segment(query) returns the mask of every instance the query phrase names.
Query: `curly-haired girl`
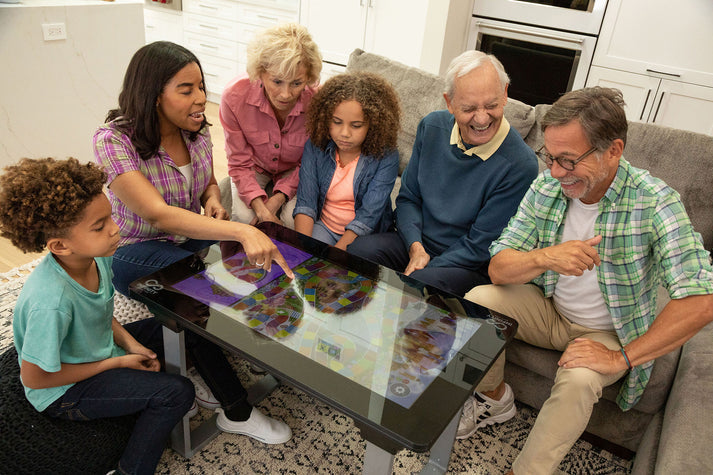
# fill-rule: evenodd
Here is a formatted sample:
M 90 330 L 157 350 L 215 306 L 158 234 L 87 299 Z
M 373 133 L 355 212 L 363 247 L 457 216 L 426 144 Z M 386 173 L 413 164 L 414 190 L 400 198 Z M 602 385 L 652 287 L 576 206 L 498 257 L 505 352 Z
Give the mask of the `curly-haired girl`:
M 338 75 L 330 78 L 313 98 L 307 113 L 307 130 L 310 138 L 305 146 L 300 171 L 296 206 L 294 212 L 296 230 L 344 250 L 359 236 L 388 230 L 392 224 L 392 210 L 390 196 L 398 171 L 398 153 L 396 146 L 401 111 L 397 94 L 389 83 L 380 76 L 372 73 L 358 72 Z

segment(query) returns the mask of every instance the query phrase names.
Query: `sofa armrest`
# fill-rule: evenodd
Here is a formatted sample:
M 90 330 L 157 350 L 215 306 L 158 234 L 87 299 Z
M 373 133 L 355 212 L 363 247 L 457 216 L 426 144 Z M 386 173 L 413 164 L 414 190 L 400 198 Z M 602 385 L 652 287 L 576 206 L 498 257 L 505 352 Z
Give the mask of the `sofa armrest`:
M 656 462 L 656 473 L 666 474 L 675 473 L 713 473 L 713 452 L 710 445 L 713 440 L 713 414 L 710 410 L 711 398 L 713 394 L 713 349 L 711 343 L 713 339 L 713 323 L 706 326 L 683 346 L 677 371 L 665 410 L 661 436 Z

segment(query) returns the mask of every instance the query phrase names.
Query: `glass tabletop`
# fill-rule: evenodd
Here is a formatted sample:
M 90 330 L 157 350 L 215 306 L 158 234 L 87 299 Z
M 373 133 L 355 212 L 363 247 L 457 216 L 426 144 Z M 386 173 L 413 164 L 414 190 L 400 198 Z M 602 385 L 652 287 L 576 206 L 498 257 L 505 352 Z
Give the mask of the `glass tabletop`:
M 270 273 L 249 264 L 239 242 L 221 242 L 131 284 L 131 296 L 141 301 L 167 326 L 191 330 L 262 366 L 277 378 L 288 382 L 353 417 L 362 430 L 370 430 L 389 441 L 416 451 L 427 451 L 460 408 L 482 376 L 515 333 L 516 323 L 507 317 L 492 314 L 484 319 L 470 318 L 450 310 L 440 296 L 423 297 L 420 282 L 273 223 L 265 223 L 259 226 L 275 242 L 296 276 L 290 280 L 274 262 Z

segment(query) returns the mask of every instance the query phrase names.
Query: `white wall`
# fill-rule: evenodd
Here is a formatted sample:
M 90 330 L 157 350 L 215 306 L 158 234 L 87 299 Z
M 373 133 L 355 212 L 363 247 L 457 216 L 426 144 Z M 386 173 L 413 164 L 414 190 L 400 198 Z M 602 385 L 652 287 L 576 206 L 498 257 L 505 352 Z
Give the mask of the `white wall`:
M 467 49 L 467 37 L 473 9 L 473 0 L 430 0 L 425 31 L 423 41 L 423 51 L 419 67 L 435 74 L 444 75 L 451 60 Z
M 0 62 L 2 69 L 0 76 L 0 168 L 9 165 L 24 157 L 36 158 L 50 156 L 61 158 L 73 156 L 83 161 L 93 161 L 92 142 L 93 131 L 104 121 L 108 109 L 115 107 L 126 67 L 133 53 L 144 44 L 143 0 L 117 0 L 113 2 L 97 1 L 24 0 L 23 4 L 0 5 Z M 42 23 L 62 23 L 66 24 L 67 40 L 43 41 Z

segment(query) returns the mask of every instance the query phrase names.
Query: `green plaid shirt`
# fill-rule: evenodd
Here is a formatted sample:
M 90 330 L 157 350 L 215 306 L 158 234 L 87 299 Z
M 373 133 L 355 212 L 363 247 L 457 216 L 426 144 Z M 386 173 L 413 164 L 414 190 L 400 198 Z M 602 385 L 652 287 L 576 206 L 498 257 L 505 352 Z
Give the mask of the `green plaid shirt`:
M 662 283 L 673 300 L 695 295 L 713 294 L 713 276 L 708 253 L 704 248 L 700 234 L 694 231 L 678 193 L 660 180 L 651 176 L 647 171 L 635 168 L 622 158 L 616 175 L 606 194 L 599 202 L 599 214 L 595 223 L 595 235 L 601 234 L 603 238 L 597 249 L 602 263 L 597 269 L 598 283 L 613 320 L 613 325 L 621 343 L 625 345 L 644 334 L 655 319 L 657 286 Z M 501 235 L 490 247 L 491 257 L 506 248 L 525 251 L 552 246 L 560 242 L 564 220 L 569 200 L 563 194 L 559 183 L 547 170 L 534 181 L 521 203 L 517 212 Z M 649 362 L 632 368 L 619 391 L 617 402 L 623 411 L 629 409 L 639 400 L 650 377 L 654 362 Z M 546 299 L 552 297 L 559 274 L 547 270 L 532 281 L 543 290 Z

